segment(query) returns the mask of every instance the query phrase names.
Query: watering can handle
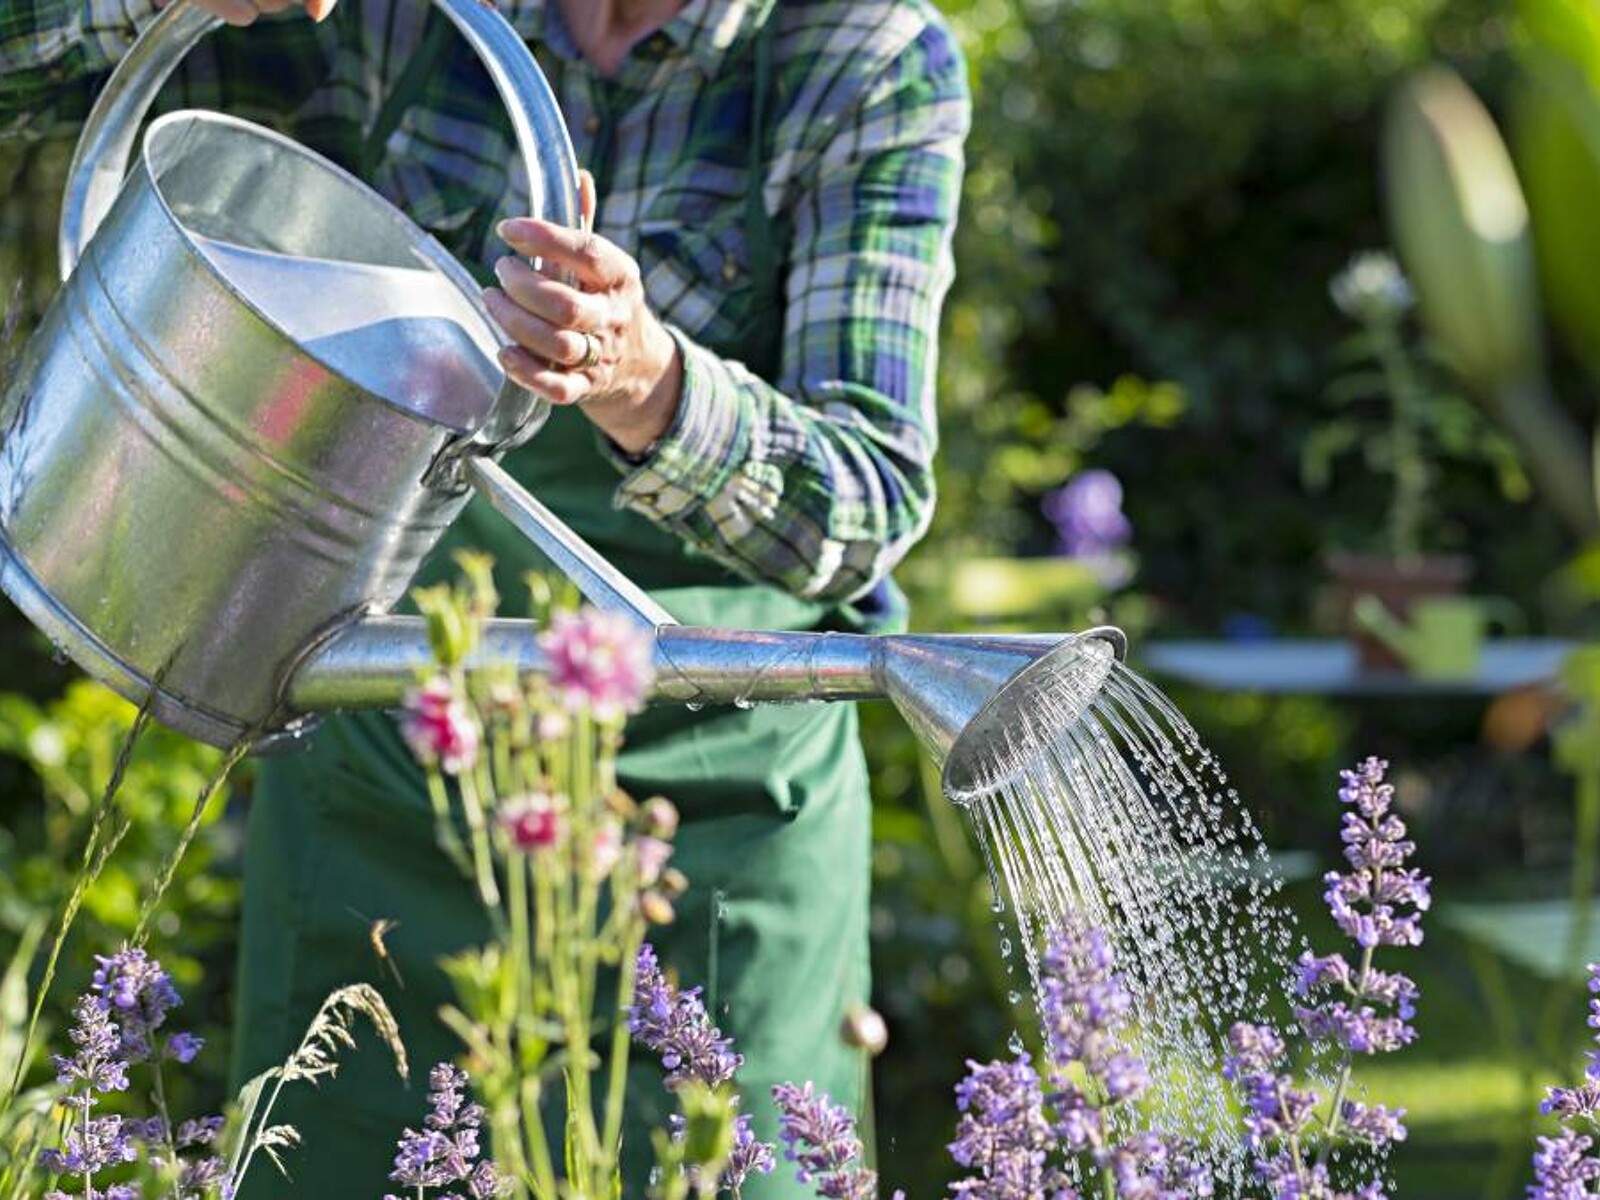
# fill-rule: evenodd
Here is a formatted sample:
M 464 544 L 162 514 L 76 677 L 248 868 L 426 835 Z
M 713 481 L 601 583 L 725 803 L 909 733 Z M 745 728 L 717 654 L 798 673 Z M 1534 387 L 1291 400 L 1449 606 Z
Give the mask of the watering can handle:
M 180 0 L 170 5 L 135 41 L 102 90 L 82 130 L 68 173 L 58 241 L 61 278 L 67 278 L 119 192 L 140 126 L 160 88 L 189 50 L 206 34 L 221 24 L 221 19 Z M 545 77 L 515 30 L 493 6 L 478 0 L 433 0 L 481 58 L 508 113 L 527 177 L 531 215 L 575 227 L 579 222 L 576 157 L 557 102 Z

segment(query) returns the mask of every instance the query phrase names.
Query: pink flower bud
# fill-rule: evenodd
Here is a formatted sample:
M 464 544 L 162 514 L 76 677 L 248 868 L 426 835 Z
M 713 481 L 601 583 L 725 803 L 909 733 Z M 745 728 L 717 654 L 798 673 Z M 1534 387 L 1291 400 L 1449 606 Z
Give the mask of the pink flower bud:
M 402 735 L 414 756 L 424 766 L 436 765 L 446 774 L 456 775 L 470 769 L 477 760 L 481 739 L 477 721 L 463 698 L 457 695 L 451 681 L 440 674 L 407 694 L 400 722 Z
M 609 876 L 620 860 L 622 851 L 622 833 L 620 825 L 612 820 L 606 820 L 599 825 L 594 832 L 590 850 L 589 867 L 594 878 L 603 879 Z
M 670 843 L 657 838 L 645 836 L 637 839 L 634 844 L 637 858 L 641 886 L 650 887 L 661 879 L 662 873 L 672 854 L 673 848 Z
M 558 843 L 564 834 L 565 824 L 562 813 L 565 805 L 545 793 L 529 793 L 511 798 L 503 803 L 497 818 L 500 827 L 513 847 L 524 852 L 532 853 L 551 848 Z

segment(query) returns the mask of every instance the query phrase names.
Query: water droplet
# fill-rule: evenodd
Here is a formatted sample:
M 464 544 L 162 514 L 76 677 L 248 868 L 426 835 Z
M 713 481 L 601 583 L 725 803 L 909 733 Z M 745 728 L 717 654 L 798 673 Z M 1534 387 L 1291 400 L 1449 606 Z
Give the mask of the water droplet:
M 691 712 L 698 712 L 704 709 L 705 705 L 704 701 L 699 699 L 690 699 L 685 702 L 685 707 Z
M 53 662 L 58 665 L 66 665 L 69 661 L 69 657 L 63 644 L 57 641 L 51 641 L 51 657 Z
M 740 696 L 735 698 L 734 705 L 737 709 L 747 711 L 755 708 L 755 702 L 746 696 Z
M 648 1177 L 648 1183 L 653 1188 L 660 1184 L 662 1175 L 660 1166 L 654 1166 L 649 1170 Z
M 1005 904 L 997 895 L 993 900 L 990 906 L 990 911 L 995 914 L 1002 914 L 1005 910 Z
M 1020 991 L 1013 989 L 1008 992 L 1007 996 L 1009 1003 L 1014 1005 L 1020 1003 L 1022 996 Z
M 1009 958 L 1012 952 L 1012 944 L 1009 938 L 1002 938 L 1000 945 L 1000 953 L 1003 958 Z
M 1014 1055 L 1020 1055 L 1024 1050 L 1025 1046 L 1019 1031 L 1013 1030 L 1007 1043 L 1008 1050 Z

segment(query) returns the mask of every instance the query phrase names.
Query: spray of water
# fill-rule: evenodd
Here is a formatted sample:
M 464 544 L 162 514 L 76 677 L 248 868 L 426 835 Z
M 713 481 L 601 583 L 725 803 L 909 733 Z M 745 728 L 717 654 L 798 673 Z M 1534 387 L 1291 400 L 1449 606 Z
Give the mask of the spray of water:
M 1115 660 L 1109 645 L 1085 641 L 1076 656 L 1044 661 L 1008 686 L 1004 713 L 991 713 L 979 746 L 963 764 L 963 784 L 951 798 L 968 809 L 980 837 L 1000 905 L 1007 899 L 1036 991 L 1043 932 L 1072 912 L 1107 930 L 1137 1000 L 1136 1050 L 1146 1058 L 1156 1082 L 1145 1111 L 1152 1124 L 1196 1138 L 1223 1176 L 1238 1179 L 1245 1165 L 1219 1070 L 1225 1033 L 1234 1020 L 1264 1021 L 1299 942 L 1293 918 L 1277 900 L 1281 886 L 1255 825 L 1217 762 L 1185 718 L 1158 689 Z

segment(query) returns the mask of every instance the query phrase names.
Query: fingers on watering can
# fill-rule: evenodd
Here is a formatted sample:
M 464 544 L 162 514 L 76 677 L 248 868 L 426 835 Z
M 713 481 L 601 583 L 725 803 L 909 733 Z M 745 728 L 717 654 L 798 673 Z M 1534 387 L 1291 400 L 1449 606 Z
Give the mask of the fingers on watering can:
M 503 347 L 499 354 L 499 361 L 509 377 L 516 383 L 555 405 L 564 406 L 577 404 L 591 392 L 592 384 L 583 374 L 571 371 L 553 369 L 520 347 Z
M 196 0 L 196 6 L 218 17 L 230 26 L 242 27 L 252 25 L 261 14 L 261 10 L 248 0 Z
M 544 259 L 575 274 L 581 284 L 597 288 L 607 288 L 625 284 L 636 271 L 634 261 L 617 246 L 598 234 L 529 218 L 515 218 L 500 223 L 499 234 L 508 244 L 529 258 Z
M 494 272 L 506 295 L 519 306 L 559 329 L 583 331 L 603 328 L 608 311 L 603 299 L 585 293 L 538 270 L 517 258 L 503 257 L 494 264 Z
M 500 290 L 491 288 L 484 292 L 485 302 L 497 324 L 512 340 L 535 356 L 559 367 L 572 367 L 582 362 L 588 351 L 588 342 L 584 334 L 574 330 L 560 328 L 521 307 Z
M 588 229 L 593 227 L 595 215 L 597 211 L 597 189 L 593 174 L 588 169 L 579 169 L 579 207 L 583 228 Z

